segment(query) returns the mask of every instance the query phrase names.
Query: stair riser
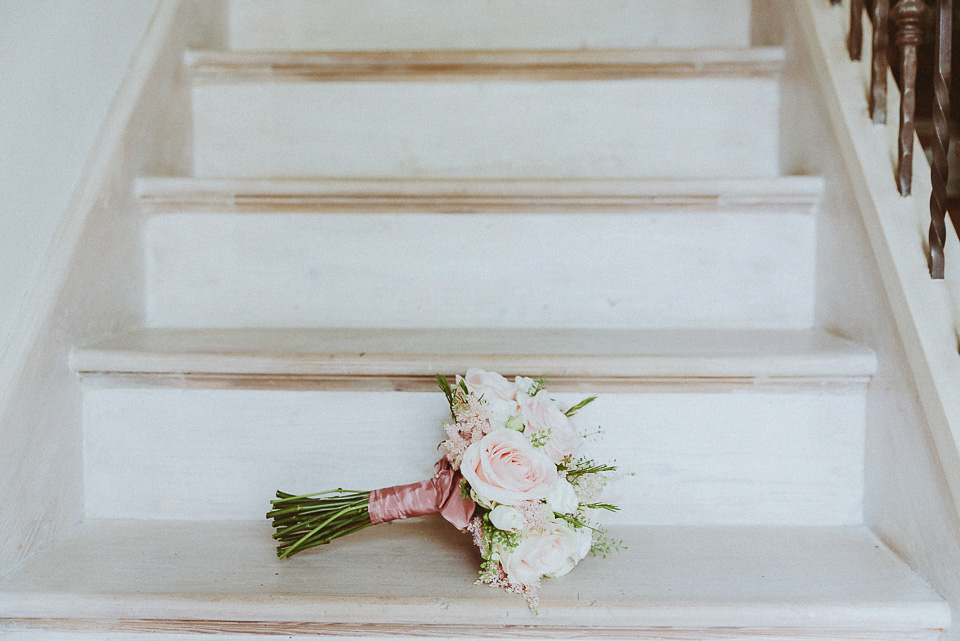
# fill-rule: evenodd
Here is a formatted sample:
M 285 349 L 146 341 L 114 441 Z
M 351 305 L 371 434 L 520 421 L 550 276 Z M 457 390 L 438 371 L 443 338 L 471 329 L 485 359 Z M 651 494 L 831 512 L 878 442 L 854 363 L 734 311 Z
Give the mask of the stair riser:
M 708 12 L 699 0 L 600 0 L 495 0 L 460 0 L 454 6 L 445 0 L 375 0 L 365 2 L 366 11 L 356 11 L 356 0 L 233 0 L 230 4 L 231 47 L 235 49 L 264 50 L 292 50 L 479 49 L 518 48 L 543 49 L 584 48 L 749 46 L 750 40 L 749 0 L 713 0 Z
M 815 281 L 815 224 L 811 215 L 690 211 L 643 214 L 521 214 L 344 214 L 340 215 L 232 214 L 175 214 L 152 217 L 147 224 L 148 316 L 154 326 L 189 327 L 383 327 L 804 328 L 812 324 Z
M 262 82 L 203 85 L 194 88 L 194 172 L 199 177 L 454 177 L 458 178 L 685 177 L 775 176 L 777 172 L 778 136 L 778 80 L 769 77 L 665 78 L 567 82 L 497 81 L 391 82 Z
M 85 395 L 85 487 L 87 516 L 109 518 L 260 519 L 274 491 L 308 492 L 339 487 L 365 490 L 429 478 L 443 434 L 441 422 L 450 417 L 441 393 L 256 391 L 104 387 L 88 389 Z M 606 394 L 579 417 L 584 432 L 603 425 L 603 437 L 587 450 L 594 458 L 617 461 L 623 470 L 636 473 L 615 485 L 608 496 L 623 507 L 621 513 L 604 515 L 604 522 L 630 524 L 848 524 L 861 522 L 864 397 L 862 388 L 835 393 L 773 389 L 768 391 Z M 583 395 L 569 394 L 558 397 L 576 401 Z

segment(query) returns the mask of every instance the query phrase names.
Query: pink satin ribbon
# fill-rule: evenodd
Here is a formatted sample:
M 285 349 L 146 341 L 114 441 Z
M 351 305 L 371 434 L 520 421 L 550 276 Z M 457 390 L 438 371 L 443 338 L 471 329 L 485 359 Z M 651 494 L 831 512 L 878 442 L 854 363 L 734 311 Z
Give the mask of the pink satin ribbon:
M 428 480 L 410 484 L 390 487 L 372 491 L 368 499 L 369 516 L 372 524 L 438 513 L 457 528 L 463 530 L 468 524 L 475 508 L 474 500 L 461 496 L 460 480 L 462 476 L 452 468 L 445 457 L 436 463 L 434 477 Z

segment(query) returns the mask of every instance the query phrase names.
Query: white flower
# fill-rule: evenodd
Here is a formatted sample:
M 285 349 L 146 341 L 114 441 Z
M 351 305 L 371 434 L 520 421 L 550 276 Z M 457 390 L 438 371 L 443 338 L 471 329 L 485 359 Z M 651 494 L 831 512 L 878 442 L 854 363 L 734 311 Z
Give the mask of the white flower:
M 475 368 L 470 368 L 466 373 L 464 380 L 469 391 L 484 400 L 488 412 L 492 429 L 503 428 L 511 417 L 519 413 L 516 398 L 516 386 L 496 372 L 489 372 Z
M 569 572 L 589 552 L 592 540 L 591 531 L 587 528 L 576 529 L 562 521 L 553 521 L 550 528 L 541 533 L 535 533 L 523 538 L 517 547 L 511 549 L 501 546 L 498 550 L 503 568 L 511 583 L 532 586 L 543 576 L 550 577 L 559 577 Z
M 530 378 L 519 376 L 515 378 L 515 383 L 517 392 L 526 396 L 531 396 L 530 392 L 536 385 L 536 381 Z
M 497 505 L 489 514 L 490 522 L 498 529 L 504 531 L 518 531 L 523 527 L 524 521 L 523 517 L 520 512 L 516 508 L 504 505 Z
M 560 463 L 565 457 L 576 453 L 584 439 L 576 430 L 566 415 L 560 410 L 558 405 L 548 395 L 545 390 L 541 390 L 533 397 L 521 397 L 520 402 L 521 413 L 527 426 L 525 433 L 529 438 L 544 442 L 544 450 L 554 463 Z
M 554 513 L 561 514 L 570 514 L 576 512 L 579 505 L 579 499 L 573 486 L 564 478 L 561 476 L 551 492 L 547 495 L 546 500 L 548 506 Z

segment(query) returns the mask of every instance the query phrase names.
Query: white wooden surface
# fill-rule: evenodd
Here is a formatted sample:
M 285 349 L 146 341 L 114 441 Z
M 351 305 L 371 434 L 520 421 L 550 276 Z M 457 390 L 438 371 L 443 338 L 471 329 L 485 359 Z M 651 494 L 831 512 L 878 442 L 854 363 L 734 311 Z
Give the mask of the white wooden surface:
M 147 321 L 154 326 L 207 327 L 382 327 L 805 328 L 812 324 L 815 283 L 815 228 L 813 218 L 806 213 L 711 212 L 685 211 L 657 212 L 646 213 L 523 214 L 347 213 L 338 215 L 202 213 L 153 216 L 146 223 Z
M 540 49 L 636 47 L 684 47 L 745 46 L 750 45 L 750 2 L 746 0 L 711 0 L 711 11 L 705 11 L 698 0 L 551 0 L 460 0 L 454 5 L 443 0 L 377 0 L 364 2 L 364 11 L 358 11 L 355 0 L 233 0 L 230 4 L 230 46 L 234 49 L 262 50 L 455 49 L 520 48 Z
M 929 166 L 921 153 L 914 154 L 913 197 L 900 198 L 894 182 L 899 93 L 890 77 L 886 128 L 871 124 L 863 107 L 870 74 L 870 23 L 863 21 L 867 34 L 862 64 L 850 64 L 843 48 L 849 5 L 831 9 L 815 1 L 795 3 L 790 14 L 799 24 L 801 58 L 787 64 L 784 103 L 794 105 L 796 115 L 784 113 L 784 122 L 799 123 L 799 131 L 785 136 L 798 142 L 794 167 L 805 165 L 827 175 L 849 176 L 827 187 L 818 243 L 823 256 L 818 323 L 834 327 L 850 338 L 869 343 L 877 350 L 880 366 L 868 393 L 865 521 L 944 596 L 954 611 L 954 622 L 943 638 L 950 641 L 960 639 L 960 525 L 957 509 L 957 444 L 949 432 L 957 426 L 957 383 L 960 379 L 954 314 L 949 311 L 956 300 L 957 267 L 960 248 L 953 233 L 948 234 L 947 259 L 948 283 L 929 281 L 924 254 L 930 191 Z M 846 278 L 826 280 L 826 275 L 842 270 Z
M 482 367 L 508 375 L 543 375 L 554 385 L 569 379 L 591 379 L 595 389 L 616 388 L 620 379 L 679 379 L 688 383 L 742 379 L 757 388 L 769 381 L 808 380 L 815 386 L 848 379 L 850 383 L 864 385 L 877 368 L 873 351 L 818 330 L 716 331 L 684 330 L 573 330 L 313 329 L 146 329 L 124 333 L 72 351 L 71 366 L 81 374 L 173 374 L 184 377 L 206 374 L 282 376 L 405 377 L 434 377 L 435 373 L 461 374 L 471 367 Z
M 728 177 L 770 177 L 777 174 L 778 117 L 778 84 L 776 78 L 666 78 L 535 82 L 519 80 L 437 82 L 428 77 L 422 81 L 253 82 L 195 86 L 194 91 L 194 174 L 201 177 L 378 177 L 547 178 Z
M 255 519 L 262 516 L 270 498 L 277 489 L 299 493 L 342 487 L 367 490 L 429 478 L 448 409 L 441 393 L 139 388 L 100 387 L 86 390 L 84 403 L 85 501 L 87 516 L 111 518 Z M 666 392 L 604 394 L 578 421 L 585 433 L 603 426 L 603 437 L 587 450 L 601 460 L 615 459 L 624 471 L 635 473 L 612 488 L 609 497 L 624 508 L 608 522 L 660 524 L 850 524 L 862 521 L 864 399 L 862 389 L 838 391 Z M 557 394 L 575 404 L 584 394 Z
M 919 631 L 939 628 L 950 622 L 946 605 L 925 584 L 864 528 L 617 528 L 613 532 L 629 549 L 607 559 L 587 558 L 570 575 L 543 583 L 540 616 L 534 616 L 517 596 L 474 584 L 478 558 L 469 538 L 434 517 L 416 522 L 382 525 L 289 560 L 276 559 L 267 522 L 182 522 L 88 521 L 0 586 L 0 605 L 7 616 L 121 620 L 152 619 L 173 620 L 206 619 L 208 629 L 216 629 L 216 621 L 246 621 L 252 630 L 260 622 L 275 622 L 274 631 L 298 631 L 291 622 L 328 623 L 333 634 L 358 630 L 350 624 L 366 624 L 366 634 L 381 632 L 485 636 L 489 626 L 535 626 L 527 634 L 627 638 L 670 635 L 671 629 L 742 628 L 741 632 L 782 629 L 863 639 L 868 632 Z
M 186 46 L 217 46 L 217 2 L 203 2 L 203 12 L 197 12 L 198 3 L 162 1 L 115 100 L 45 259 L 46 263 L 28 295 L 0 356 L 0 492 L 0 576 L 82 517 L 82 446 L 79 384 L 67 366 L 68 350 L 78 341 L 109 334 L 125 324 L 139 324 L 142 316 L 143 282 L 140 221 L 128 214 L 137 208 L 133 182 L 139 173 L 175 173 L 185 170 L 189 127 L 184 124 L 189 93 L 179 66 Z

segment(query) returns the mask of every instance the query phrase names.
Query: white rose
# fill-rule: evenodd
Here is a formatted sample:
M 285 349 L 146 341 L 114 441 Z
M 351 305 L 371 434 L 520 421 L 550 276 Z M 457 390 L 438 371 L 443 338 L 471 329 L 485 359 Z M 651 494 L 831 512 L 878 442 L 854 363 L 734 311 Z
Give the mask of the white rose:
M 531 378 L 517 376 L 519 377 L 515 377 L 515 383 L 516 389 L 520 394 L 528 396 L 531 389 L 536 385 L 536 381 Z
M 579 505 L 579 499 L 573 486 L 564 477 L 558 477 L 558 481 L 551 492 L 546 497 L 546 501 L 549 508 L 554 512 L 560 514 L 570 514 L 576 512 Z
M 525 437 L 518 432 L 504 428 L 492 431 L 477 442 L 470 445 L 463 454 L 460 471 L 474 492 L 484 504 L 498 503 L 508 505 L 515 505 L 525 501 L 545 498 L 550 492 L 558 479 L 555 465 L 542 451 L 535 449 Z
M 518 531 L 523 527 L 524 521 L 523 517 L 520 512 L 516 508 L 504 505 L 499 505 L 490 512 L 489 517 L 492 524 L 498 529 L 504 531 Z
M 466 373 L 464 380 L 469 391 L 485 400 L 492 428 L 497 429 L 505 427 L 507 421 L 519 412 L 516 400 L 516 386 L 496 372 L 488 372 L 475 368 L 471 368 Z
M 521 413 L 527 426 L 525 433 L 532 439 L 536 438 L 546 442 L 543 448 L 552 461 L 560 463 L 564 458 L 577 452 L 582 443 L 583 439 L 578 433 L 569 419 L 559 408 L 557 404 L 547 395 L 546 391 L 542 390 L 533 397 L 524 397 L 520 399 L 520 405 Z
M 554 521 L 549 529 L 542 533 L 532 534 L 522 539 L 517 548 L 509 549 L 501 546 L 498 550 L 503 569 L 512 583 L 531 586 L 541 577 L 559 577 L 569 572 L 589 551 L 592 539 L 591 531 L 586 528 L 576 529 L 562 521 Z

